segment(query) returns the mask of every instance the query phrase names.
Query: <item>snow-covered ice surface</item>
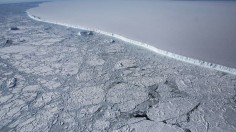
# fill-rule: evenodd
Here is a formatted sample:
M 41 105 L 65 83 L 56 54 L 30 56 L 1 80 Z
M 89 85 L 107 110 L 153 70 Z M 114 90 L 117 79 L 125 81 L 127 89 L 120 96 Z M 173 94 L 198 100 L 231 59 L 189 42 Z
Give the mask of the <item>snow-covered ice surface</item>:
M 194 64 L 227 72 L 236 74 L 236 35 L 235 37 L 236 31 L 236 1 L 167 1 L 125 0 L 73 0 L 71 1 L 61 1 L 41 4 L 39 7 L 31 9 L 28 11 L 30 15 L 36 19 L 53 23 L 92 30 L 101 33 L 119 38 L 123 40 L 149 49 L 155 52 L 180 60 Z
M 37 3 L 19 4 L 0 5 L 0 131 L 39 132 L 77 131 L 75 132 L 98 131 L 130 132 L 137 131 L 143 132 L 147 131 L 156 132 L 236 132 L 236 76 L 234 75 L 193 65 L 172 59 L 149 51 L 143 48 L 135 46 L 114 38 L 92 32 L 87 33 L 81 30 L 37 21 L 30 19 L 27 15 L 25 11 L 30 8 L 37 6 Z M 79 31 L 84 35 L 78 36 Z

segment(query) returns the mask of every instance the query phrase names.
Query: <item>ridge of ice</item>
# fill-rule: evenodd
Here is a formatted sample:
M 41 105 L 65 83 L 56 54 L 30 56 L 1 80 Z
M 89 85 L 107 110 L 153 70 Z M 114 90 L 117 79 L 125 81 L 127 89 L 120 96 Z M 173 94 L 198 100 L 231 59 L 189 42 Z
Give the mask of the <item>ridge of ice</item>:
M 114 37 L 121 40 L 129 43 L 134 45 L 142 47 L 154 52 L 171 58 L 184 62 L 199 66 L 211 69 L 236 75 L 236 69 L 221 65 L 213 63 L 200 60 L 188 57 L 187 57 L 173 53 L 159 49 L 146 43 L 141 42 L 130 39 L 125 37 L 118 34 L 111 33 L 100 30 L 84 27 L 80 26 L 76 26 L 64 23 L 56 22 L 54 22 L 47 20 L 41 18 L 30 14 L 28 11 L 26 11 L 27 15 L 32 19 L 38 21 L 45 22 L 53 24 L 61 25 L 63 26 L 75 28 L 84 30 L 93 31 L 97 33 L 103 34 L 109 36 Z

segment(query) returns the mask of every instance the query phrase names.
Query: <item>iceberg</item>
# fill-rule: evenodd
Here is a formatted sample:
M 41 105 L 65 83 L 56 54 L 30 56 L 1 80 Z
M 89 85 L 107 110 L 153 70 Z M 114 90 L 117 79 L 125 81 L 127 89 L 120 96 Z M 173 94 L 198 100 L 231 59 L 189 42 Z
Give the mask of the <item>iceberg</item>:
M 28 16 L 35 20 L 81 29 L 89 31 L 92 31 L 116 38 L 147 49 L 156 53 L 188 63 L 233 74 L 236 74 L 235 47 L 236 38 L 233 36 L 236 34 L 236 30 L 234 22 L 236 23 L 236 17 L 232 14 L 236 13 L 236 2 L 203 2 L 164 1 L 139 1 L 135 0 L 131 1 L 110 1 L 103 0 L 99 2 L 96 2 L 92 0 L 84 1 L 80 1 L 65 2 L 61 1 L 41 4 L 39 7 L 31 9 L 27 11 Z M 67 10 L 68 4 L 71 9 L 75 9 L 76 14 Z M 96 4 L 96 9 L 89 8 Z M 63 11 L 60 7 L 61 5 L 65 5 Z M 173 25 L 173 20 L 176 19 L 176 25 Z M 193 13 L 184 13 L 184 11 L 189 11 Z M 156 10 L 155 7 L 164 8 Z M 138 7 L 130 6 L 131 3 Z M 161 19 L 161 24 L 156 20 Z M 59 9 L 65 13 L 59 13 Z M 49 13 L 48 9 L 52 9 L 53 10 Z M 163 13 L 159 13 L 156 11 L 163 11 Z M 186 19 L 197 19 L 192 21 Z M 167 11 L 165 8 L 170 9 L 174 9 Z M 102 7 L 107 7 L 101 11 Z M 152 12 L 157 15 L 152 16 Z M 124 18 L 122 13 L 126 13 Z M 187 18 L 183 16 L 187 14 Z M 154 25 L 156 21 L 158 25 Z M 178 27 L 180 25 L 183 27 Z

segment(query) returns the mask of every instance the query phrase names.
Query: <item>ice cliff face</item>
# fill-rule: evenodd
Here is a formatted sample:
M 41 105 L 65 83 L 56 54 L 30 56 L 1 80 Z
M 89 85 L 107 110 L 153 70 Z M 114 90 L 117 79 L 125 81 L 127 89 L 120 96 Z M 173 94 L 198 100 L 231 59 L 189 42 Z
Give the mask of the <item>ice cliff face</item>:
M 72 1 L 43 3 L 39 7 L 28 10 L 31 14 L 39 17 L 47 21 L 65 24 L 69 26 L 74 26 L 90 28 L 90 30 L 97 30 L 97 32 L 108 34 L 114 33 L 114 36 L 121 38 L 130 42 L 133 40 L 152 46 L 151 49 L 156 48 L 183 56 L 217 64 L 229 67 L 236 68 L 235 54 L 236 52 L 236 36 L 236 16 L 236 2 L 214 1 L 215 2 L 203 1 L 154 1 L 132 0 L 85 0 L 87 1 L 79 0 L 77 1 Z

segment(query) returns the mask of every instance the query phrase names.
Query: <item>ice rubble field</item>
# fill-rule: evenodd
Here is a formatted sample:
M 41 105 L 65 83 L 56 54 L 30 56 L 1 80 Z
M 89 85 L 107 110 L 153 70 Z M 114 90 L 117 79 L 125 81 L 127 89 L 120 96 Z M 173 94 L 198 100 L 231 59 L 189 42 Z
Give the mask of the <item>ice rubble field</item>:
M 70 1 L 60 1 L 40 4 L 40 6 L 29 10 L 29 14 L 39 17 L 44 21 L 75 27 L 84 28 L 88 28 L 107 35 L 112 35 L 128 42 L 148 48 L 154 51 L 183 61 L 216 69 L 227 72 L 236 73 L 235 69 L 226 68 L 229 67 L 236 68 L 236 35 L 236 2 L 234 1 L 167 1 L 151 0 L 98 0 L 74 0 Z M 211 63 L 220 64 L 220 65 L 215 65 Z M 219 66 L 223 65 L 228 67 Z
M 172 59 L 149 51 L 143 48 L 135 46 L 123 41 L 97 33 L 84 31 L 77 29 L 36 21 L 28 17 L 25 11 L 38 5 L 35 3 L 13 4 L 0 5 L 0 123 L 0 131 L 36 132 L 41 131 L 46 132 L 51 131 L 55 132 L 60 131 L 77 131 L 81 132 L 92 131 L 100 131 L 129 132 L 138 131 L 143 132 L 147 131 L 158 132 L 236 132 L 236 76 L 231 74 L 200 67 Z

